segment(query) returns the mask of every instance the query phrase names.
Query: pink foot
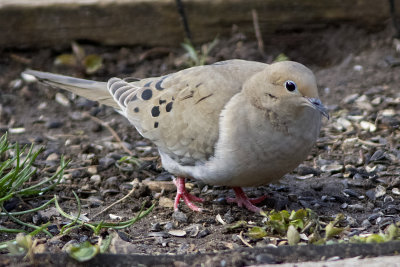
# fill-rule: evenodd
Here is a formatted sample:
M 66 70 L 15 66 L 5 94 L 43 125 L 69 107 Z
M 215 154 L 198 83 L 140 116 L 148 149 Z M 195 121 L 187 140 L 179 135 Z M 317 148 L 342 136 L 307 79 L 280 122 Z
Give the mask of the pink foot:
M 186 191 L 185 184 L 185 178 L 181 177 L 177 177 L 174 181 L 175 184 L 177 188 L 177 193 L 175 199 L 174 206 L 174 210 L 177 211 L 178 209 L 178 205 L 181 198 L 183 198 L 184 201 L 189 208 L 194 211 L 201 212 L 202 209 L 193 204 L 192 201 L 201 203 L 205 200 L 203 199 L 190 194 Z
M 257 213 L 261 211 L 261 209 L 253 205 L 262 202 L 265 198 L 266 200 L 267 196 L 264 196 L 256 198 L 248 198 L 244 192 L 241 187 L 232 187 L 235 193 L 236 197 L 234 198 L 228 198 L 226 199 L 228 203 L 236 203 L 240 207 L 244 206 L 245 207 L 249 210 Z

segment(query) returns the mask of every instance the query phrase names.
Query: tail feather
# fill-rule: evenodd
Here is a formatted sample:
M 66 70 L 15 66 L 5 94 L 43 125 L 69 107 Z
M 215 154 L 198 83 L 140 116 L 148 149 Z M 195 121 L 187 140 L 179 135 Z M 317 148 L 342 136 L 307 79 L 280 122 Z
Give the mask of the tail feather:
M 112 96 L 108 91 L 106 82 L 100 82 L 89 80 L 76 78 L 67 76 L 44 72 L 32 70 L 28 69 L 21 74 L 34 76 L 38 80 L 46 84 L 66 90 L 91 100 L 100 102 L 101 103 L 115 108 L 119 110 L 121 109 L 117 103 L 114 100 Z

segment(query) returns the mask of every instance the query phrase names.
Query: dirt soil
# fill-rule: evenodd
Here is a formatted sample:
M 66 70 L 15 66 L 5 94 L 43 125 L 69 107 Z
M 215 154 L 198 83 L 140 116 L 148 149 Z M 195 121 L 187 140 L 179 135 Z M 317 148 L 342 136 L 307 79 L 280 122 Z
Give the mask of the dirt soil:
M 20 79 L 20 72 L 28 68 L 105 81 L 112 76 L 141 78 L 162 75 L 185 68 L 182 48 L 106 47 L 83 43 L 86 53 L 95 53 L 103 57 L 104 66 L 93 75 L 86 75 L 78 68 L 53 65 L 55 57 L 71 50 L 63 47 L 34 50 L 5 50 L 0 52 L 0 134 L 20 128 L 26 129 L 21 133 L 9 133 L 10 140 L 25 144 L 33 143 L 45 146 L 45 151 L 38 160 L 38 166 L 46 169 L 37 173 L 38 178 L 46 176 L 48 170 L 56 168 L 61 155 L 71 160 L 62 183 L 56 191 L 63 209 L 68 212 L 76 212 L 77 206 L 72 191 L 77 192 L 82 201 L 84 215 L 91 219 L 112 221 L 109 214 L 120 216 L 124 220 L 133 217 L 145 201 L 148 208 L 153 200 L 159 200 L 152 213 L 129 228 L 117 232 L 125 246 L 118 246 L 117 252 L 156 254 L 182 254 L 226 251 L 246 247 L 238 236 L 243 229 L 228 231 L 216 218 L 218 214 L 227 224 L 243 220 L 262 226 L 262 216 L 227 203 L 223 198 L 234 195 L 230 188 L 209 186 L 195 181 L 190 182 L 191 192 L 206 199 L 202 213 L 194 213 L 181 203 L 180 212 L 174 213 L 171 204 L 176 192 L 172 183 L 172 176 L 163 170 L 155 146 L 140 136 L 127 120 L 112 109 L 56 89 L 34 83 L 26 84 Z M 305 162 L 277 184 L 245 189 L 250 197 L 266 195 L 270 196 L 259 206 L 267 211 L 272 210 L 311 208 L 322 218 L 330 220 L 340 213 L 346 215 L 346 224 L 350 227 L 349 235 L 378 232 L 394 222 L 400 222 L 400 129 L 400 93 L 399 56 L 393 46 L 392 34 L 389 29 L 378 33 L 368 33 L 354 28 L 336 27 L 313 33 L 288 33 L 265 37 L 265 57 L 258 52 L 256 42 L 250 41 L 240 33 L 234 33 L 230 39 L 222 40 L 210 54 L 208 63 L 234 58 L 271 62 L 281 53 L 308 66 L 315 71 L 323 103 L 329 107 L 331 119 L 324 121 L 318 142 Z M 49 252 L 60 252 L 67 242 L 81 242 L 92 238 L 90 231 L 81 228 L 61 238 L 42 241 Z M 67 221 L 50 207 L 48 210 L 24 217 L 23 220 L 39 225 L 50 220 L 53 234 Z M 98 120 L 108 124 L 140 161 L 138 166 L 119 166 L 116 161 L 127 154 L 107 128 L 99 124 Z M 39 205 L 52 197 L 52 193 L 39 199 L 13 200 L 7 208 L 11 211 Z M 96 217 L 93 216 L 130 192 L 134 185 L 135 191 L 129 198 Z M 267 239 L 253 241 L 246 238 L 250 245 L 261 247 L 273 242 Z M 1 217 L 0 226 L 18 227 Z M 11 239 L 14 235 L 2 234 L 0 241 Z

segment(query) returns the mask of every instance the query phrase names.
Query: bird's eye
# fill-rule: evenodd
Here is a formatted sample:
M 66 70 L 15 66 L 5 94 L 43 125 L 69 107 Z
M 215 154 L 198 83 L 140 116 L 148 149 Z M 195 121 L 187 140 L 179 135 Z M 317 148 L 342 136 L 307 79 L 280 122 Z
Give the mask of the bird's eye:
M 296 83 L 290 80 L 289 80 L 287 81 L 286 81 L 284 85 L 285 85 L 285 87 L 288 91 L 293 92 L 297 89 L 297 87 Z

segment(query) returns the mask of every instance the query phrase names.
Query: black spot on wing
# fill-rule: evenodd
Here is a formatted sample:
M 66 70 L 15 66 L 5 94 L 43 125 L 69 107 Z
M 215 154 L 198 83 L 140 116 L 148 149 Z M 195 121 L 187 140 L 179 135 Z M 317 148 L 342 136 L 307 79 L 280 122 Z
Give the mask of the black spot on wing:
M 160 80 L 160 81 L 156 83 L 155 88 L 160 91 L 165 89 L 161 86 L 161 85 L 163 81 L 164 80 Z
M 151 89 L 146 89 L 142 92 L 141 96 L 143 100 L 147 100 L 151 99 L 152 95 L 153 94 Z
M 139 108 L 137 107 L 135 107 L 134 110 L 135 113 L 138 113 L 139 112 Z
M 173 102 L 169 102 L 166 106 L 166 111 L 169 112 L 172 110 Z
M 154 106 L 151 111 L 152 116 L 154 117 L 158 117 L 160 114 L 159 106 Z
M 159 99 L 159 104 L 161 105 L 167 102 L 168 101 Z
M 151 82 L 147 82 L 143 87 L 150 87 L 150 86 L 153 81 L 149 81 Z
M 155 85 L 155 88 L 160 91 L 165 89 L 166 88 L 162 87 L 162 82 L 170 75 L 165 75 L 167 76 L 163 76 Z
M 158 128 L 159 123 L 157 122 L 154 123 L 154 128 Z

